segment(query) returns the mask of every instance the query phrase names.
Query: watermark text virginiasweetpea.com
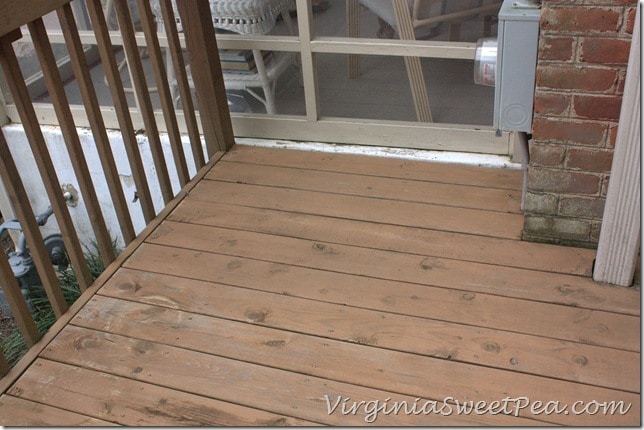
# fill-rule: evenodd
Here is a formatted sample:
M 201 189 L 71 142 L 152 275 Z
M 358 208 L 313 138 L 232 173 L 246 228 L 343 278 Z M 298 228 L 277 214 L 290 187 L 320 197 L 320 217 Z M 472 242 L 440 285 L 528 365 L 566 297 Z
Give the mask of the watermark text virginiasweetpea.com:
M 339 396 L 333 398 L 324 394 L 328 415 L 338 413 L 344 415 L 364 415 L 365 422 L 372 423 L 376 421 L 380 415 L 440 415 L 444 416 L 457 415 L 494 415 L 501 414 L 517 416 L 522 412 L 533 415 L 551 415 L 555 414 L 572 415 L 626 415 L 633 404 L 622 401 L 577 401 L 569 404 L 558 401 L 544 401 L 538 400 L 532 401 L 527 397 L 507 397 L 501 400 L 487 401 L 463 401 L 451 397 L 447 397 L 440 401 L 417 398 L 412 401 L 395 401 L 390 398 L 371 400 L 353 400 L 349 397 Z

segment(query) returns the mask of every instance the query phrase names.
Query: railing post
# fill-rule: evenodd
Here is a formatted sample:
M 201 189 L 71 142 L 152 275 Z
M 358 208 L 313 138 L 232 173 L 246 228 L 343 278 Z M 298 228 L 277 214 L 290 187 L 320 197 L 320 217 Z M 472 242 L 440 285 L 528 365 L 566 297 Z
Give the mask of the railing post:
M 190 58 L 192 75 L 195 86 L 202 127 L 209 159 L 218 151 L 227 151 L 234 143 L 234 138 L 222 72 L 219 57 L 216 38 L 208 2 L 197 0 L 176 1 L 185 34 L 186 45 Z

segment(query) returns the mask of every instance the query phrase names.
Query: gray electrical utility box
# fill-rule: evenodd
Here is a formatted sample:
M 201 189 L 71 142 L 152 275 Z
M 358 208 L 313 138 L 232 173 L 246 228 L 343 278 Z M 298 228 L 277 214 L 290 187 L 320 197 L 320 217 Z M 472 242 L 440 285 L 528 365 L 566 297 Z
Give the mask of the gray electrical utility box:
M 536 0 L 504 0 L 498 15 L 498 39 L 495 84 L 494 125 L 497 130 L 531 132 L 538 45 L 540 13 L 540 2 Z

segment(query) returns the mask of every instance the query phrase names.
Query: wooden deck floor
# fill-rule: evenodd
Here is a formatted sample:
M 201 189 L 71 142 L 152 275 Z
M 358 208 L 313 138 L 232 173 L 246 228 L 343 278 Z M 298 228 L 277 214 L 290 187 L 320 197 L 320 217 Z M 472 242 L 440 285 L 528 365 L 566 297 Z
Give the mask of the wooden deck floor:
M 589 277 L 595 251 L 520 242 L 520 172 L 366 157 L 238 146 L 225 155 L 145 239 L 123 257 L 123 263 L 55 337 L 0 399 L 0 424 L 7 425 L 125 424 L 130 425 L 362 425 L 376 417 L 379 425 L 640 425 L 640 291 L 594 284 Z M 458 410 L 469 402 L 486 402 L 490 409 Z M 603 413 L 611 403 L 629 412 Z

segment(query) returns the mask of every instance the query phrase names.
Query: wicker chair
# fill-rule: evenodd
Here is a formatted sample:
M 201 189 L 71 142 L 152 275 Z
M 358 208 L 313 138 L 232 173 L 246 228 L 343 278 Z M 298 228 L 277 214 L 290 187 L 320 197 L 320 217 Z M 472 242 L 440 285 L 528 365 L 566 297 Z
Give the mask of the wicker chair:
M 289 11 L 293 4 L 293 0 L 209 0 L 213 24 L 216 29 L 229 31 L 240 34 L 267 34 L 272 31 L 279 16 L 281 15 L 290 33 L 293 34 L 293 27 Z M 276 52 L 266 63 L 260 50 L 253 50 L 254 57 L 257 73 L 239 73 L 224 70 L 223 74 L 226 90 L 244 90 L 263 103 L 268 114 L 276 114 L 275 95 L 275 85 L 278 78 L 289 66 L 295 62 L 296 54 L 289 52 Z M 159 29 L 163 28 L 162 16 L 158 2 L 154 0 L 151 4 Z M 168 67 L 168 74 L 174 96 L 177 90 L 177 85 L 172 67 Z M 179 32 L 182 31 L 180 18 L 176 12 L 175 16 Z M 257 93 L 256 88 L 261 88 L 263 94 Z M 175 12 L 176 10 L 176 0 L 172 0 Z M 191 82 L 191 75 L 188 68 L 188 74 Z
M 489 16 L 496 15 L 502 3 L 497 0 L 406 0 L 414 31 L 415 39 L 424 39 L 436 35 L 436 31 L 441 24 L 446 23 L 450 24 L 450 40 L 459 40 L 460 22 L 478 15 Z M 398 32 L 398 24 L 393 6 L 391 1 L 378 1 L 360 0 L 360 4 L 375 14 L 383 21 L 389 25 Z

